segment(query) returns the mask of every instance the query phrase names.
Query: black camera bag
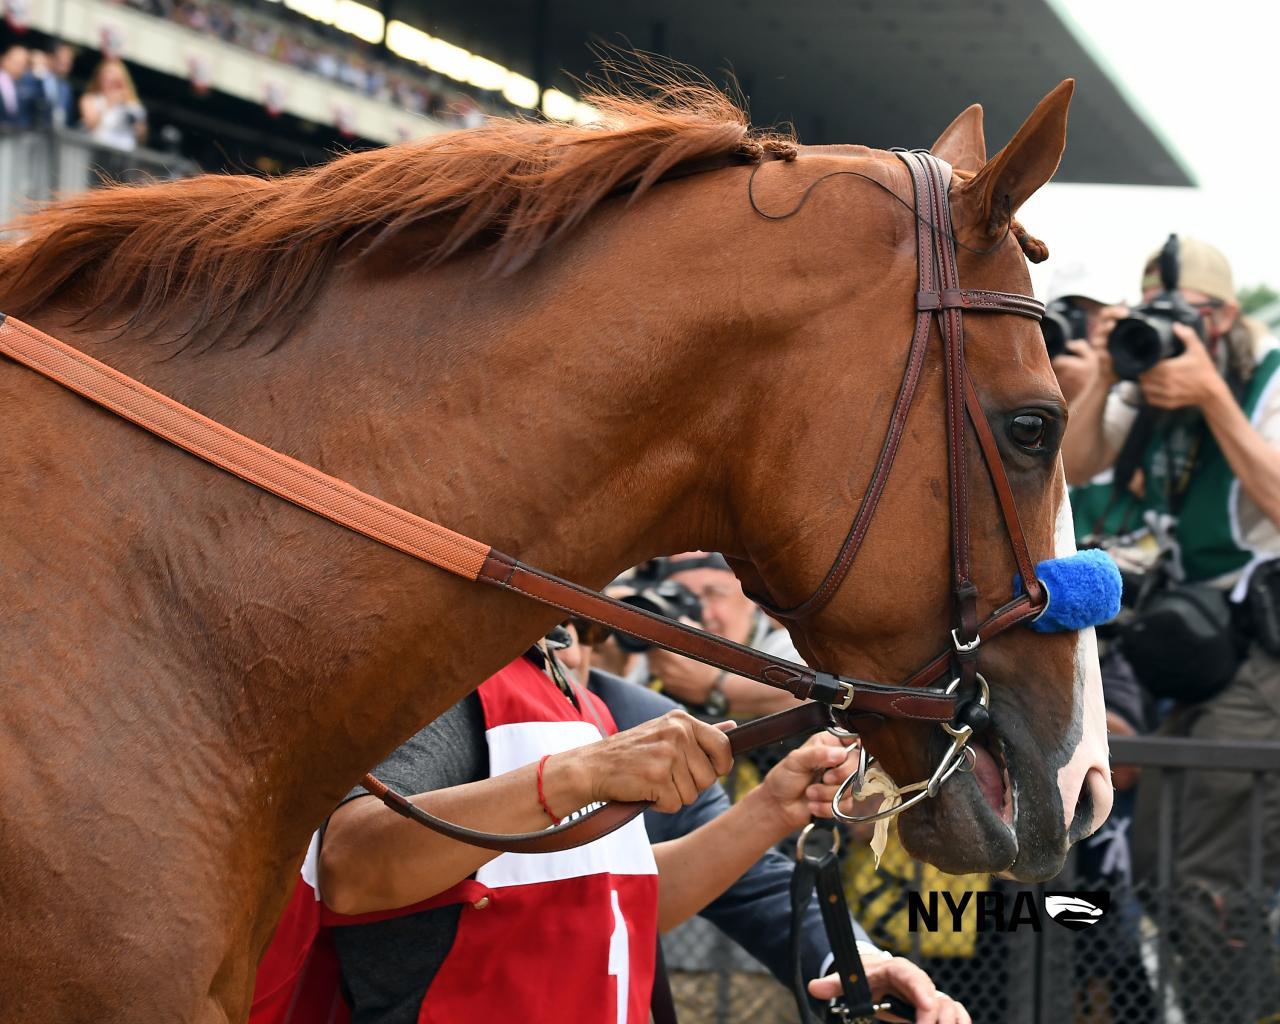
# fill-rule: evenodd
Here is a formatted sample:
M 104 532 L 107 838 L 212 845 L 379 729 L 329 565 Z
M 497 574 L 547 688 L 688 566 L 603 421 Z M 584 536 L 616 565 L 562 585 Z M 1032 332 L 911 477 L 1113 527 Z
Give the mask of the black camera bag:
M 1266 652 L 1274 656 L 1280 656 L 1280 558 L 1267 561 L 1257 566 L 1250 577 L 1247 599 L 1249 617 L 1253 637 Z
M 1242 660 L 1232 622 L 1231 612 L 1225 592 L 1205 585 L 1180 585 L 1158 591 L 1150 596 L 1137 615 L 1119 631 L 1121 649 L 1144 687 L 1156 697 L 1173 699 L 1183 703 L 1199 703 L 1216 696 L 1231 682 Z

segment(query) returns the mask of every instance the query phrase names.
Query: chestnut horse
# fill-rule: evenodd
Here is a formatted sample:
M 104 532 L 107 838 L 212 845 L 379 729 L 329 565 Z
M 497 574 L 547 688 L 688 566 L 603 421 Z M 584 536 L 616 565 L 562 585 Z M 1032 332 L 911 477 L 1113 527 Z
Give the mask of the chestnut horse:
M 690 85 L 649 100 L 596 96 L 607 117 L 600 129 L 510 121 L 367 153 L 275 180 L 220 175 L 70 197 L 25 220 L 22 241 L 0 249 L 0 307 L 241 432 L 414 512 L 592 587 L 656 553 L 702 548 L 726 551 L 751 586 L 787 604 L 811 592 L 838 548 L 869 478 L 900 381 L 914 315 L 916 231 L 908 172 L 891 153 L 849 146 L 808 148 L 750 130 L 741 112 L 715 90 Z M 437 572 L 220 473 L 11 362 L 0 359 L 1 768 L 0 1002 L 8 1019 L 30 1022 L 242 1021 L 260 957 L 313 831 L 364 771 L 554 625 L 556 611 Z M 1023 880 L 1053 876 L 1071 842 L 1094 829 L 1111 805 L 1101 695 L 1090 634 L 1040 635 L 1020 628 L 998 637 L 984 657 L 995 725 L 984 744 L 1005 772 L 994 796 L 963 775 L 901 820 L 910 852 L 952 871 L 1006 871 Z M 860 677 L 895 682 L 942 649 L 950 622 L 948 504 L 941 370 L 935 335 L 903 447 L 853 573 L 831 603 L 793 631 L 809 662 Z M 968 318 L 972 375 L 1001 448 L 1032 552 L 1047 558 L 1070 526 L 1057 447 L 1066 412 L 1035 323 L 1017 316 Z M 987 162 L 979 107 L 965 111 L 934 146 L 955 169 L 950 189 L 964 286 L 1029 293 L 1023 249 L 1037 248 L 1010 217 L 1055 170 L 1063 150 L 1070 82 L 1042 101 L 1009 145 Z M 1007 600 L 1015 567 L 982 460 L 970 459 L 975 578 L 991 601 Z M 928 776 L 939 753 L 938 729 L 896 721 L 867 736 L 870 748 L 901 783 Z M 706 171 L 658 183 L 674 167 Z

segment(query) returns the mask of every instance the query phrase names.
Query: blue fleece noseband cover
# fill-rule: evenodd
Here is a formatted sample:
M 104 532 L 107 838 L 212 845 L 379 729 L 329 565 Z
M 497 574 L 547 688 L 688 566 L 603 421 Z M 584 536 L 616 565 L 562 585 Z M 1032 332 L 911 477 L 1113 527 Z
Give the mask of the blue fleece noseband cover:
M 1027 625 L 1040 632 L 1074 631 L 1108 622 L 1118 614 L 1120 607 L 1122 580 L 1115 562 L 1102 550 L 1086 550 L 1069 556 L 1041 561 L 1036 568 L 1036 574 L 1044 586 L 1048 599 L 1045 609 Z M 1015 577 L 1015 594 L 1023 593 L 1021 577 Z

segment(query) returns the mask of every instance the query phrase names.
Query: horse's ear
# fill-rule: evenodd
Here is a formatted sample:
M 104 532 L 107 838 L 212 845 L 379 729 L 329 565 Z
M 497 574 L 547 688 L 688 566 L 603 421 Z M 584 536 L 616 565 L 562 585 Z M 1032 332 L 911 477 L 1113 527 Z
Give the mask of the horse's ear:
M 932 153 L 947 162 L 955 169 L 977 173 L 986 162 L 986 150 L 983 127 L 983 107 L 979 104 L 973 104 L 956 117 L 937 139 L 931 148 Z
M 1010 142 L 979 170 L 977 174 L 956 191 L 957 222 L 983 230 L 992 237 L 1002 234 L 1013 215 L 1026 199 L 1050 179 L 1058 166 L 1065 147 L 1068 109 L 1075 82 L 1068 78 L 1045 97 L 1026 120 Z

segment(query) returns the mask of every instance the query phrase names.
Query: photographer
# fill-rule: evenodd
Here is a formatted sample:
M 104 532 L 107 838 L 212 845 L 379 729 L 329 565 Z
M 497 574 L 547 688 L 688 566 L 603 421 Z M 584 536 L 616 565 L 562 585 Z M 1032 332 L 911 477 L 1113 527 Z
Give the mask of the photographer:
M 1050 287 L 1050 296 L 1042 326 L 1043 335 L 1061 389 L 1074 417 L 1078 399 L 1097 381 L 1115 382 L 1106 342 L 1117 320 L 1128 315 L 1128 308 L 1118 301 L 1119 290 L 1083 265 L 1077 264 L 1055 274 Z
M 1280 560 L 1280 348 L 1263 330 L 1240 315 L 1228 261 L 1203 241 L 1173 239 L 1146 264 L 1142 306 L 1114 329 L 1108 343 L 1114 377 L 1107 376 L 1102 360 L 1072 409 L 1063 452 L 1070 482 L 1081 483 L 1114 466 L 1117 476 L 1108 511 L 1150 526 L 1160 555 L 1131 590 L 1137 594 L 1131 622 L 1120 629 L 1119 645 L 1145 687 L 1172 707 L 1161 733 L 1207 740 L 1280 740 L 1280 623 L 1276 620 Z M 1235 1018 L 1222 1001 L 1239 979 L 1233 961 L 1242 945 L 1258 940 L 1259 914 L 1246 891 L 1251 779 L 1244 773 L 1213 772 L 1209 766 L 1187 774 L 1177 813 L 1173 862 L 1181 893 L 1173 936 L 1185 961 L 1184 1007 L 1191 1022 Z M 1264 884 L 1273 890 L 1280 880 L 1280 795 L 1273 790 L 1263 799 Z M 1151 840 L 1157 835 L 1157 794 L 1140 785 L 1133 835 Z M 1137 847 L 1135 876 L 1151 878 L 1156 850 Z
M 668 558 L 663 579 L 680 584 L 696 597 L 701 607 L 701 625 L 710 632 L 794 663 L 801 660 L 787 632 L 774 624 L 745 594 L 741 584 L 723 557 L 717 553 L 691 552 Z M 784 710 L 796 704 L 795 698 L 785 691 L 730 674 L 671 652 L 655 649 L 648 652 L 649 685 L 708 717 L 753 717 Z

